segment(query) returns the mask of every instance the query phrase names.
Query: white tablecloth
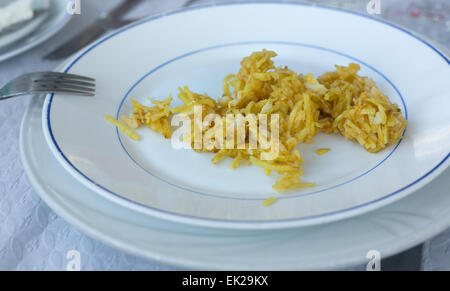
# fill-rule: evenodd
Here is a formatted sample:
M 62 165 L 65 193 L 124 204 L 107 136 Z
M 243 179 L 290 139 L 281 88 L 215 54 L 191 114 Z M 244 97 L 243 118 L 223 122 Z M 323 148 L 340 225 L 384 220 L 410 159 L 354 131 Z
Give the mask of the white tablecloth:
M 32 188 L 26 176 L 20 160 L 18 143 L 20 122 L 30 97 L 23 97 L 0 102 L 0 270 L 65 270 L 68 262 L 66 258 L 67 252 L 71 250 L 79 251 L 82 259 L 81 264 L 82 270 L 174 270 L 174 267 L 138 258 L 116 250 L 86 236 L 57 216 L 39 197 Z M 0 86 L 10 79 L 26 72 L 52 70 L 58 65 L 60 61 L 44 61 L 42 57 L 93 21 L 100 11 L 105 11 L 119 2 L 118 0 L 108 1 L 96 0 L 82 1 L 82 15 L 76 15 L 62 31 L 45 43 L 21 55 L 0 64 Z M 446 0 L 423 1 L 395 0 L 381 0 L 382 16 L 419 32 L 440 43 L 450 49 L 450 17 L 447 4 L 447 10 L 440 7 Z M 450 229 L 424 244 L 423 270 L 443 269 L 450 270 Z M 130 17 L 149 15 L 182 6 L 188 0 L 148 0 L 135 11 L 130 13 Z M 312 2 L 324 3 L 365 12 L 367 1 L 361 0 L 339 1 L 324 0 Z M 428 10 L 432 15 L 417 15 L 417 11 Z M 196 5 L 213 1 L 196 1 Z M 432 3 L 425 6 L 424 2 Z

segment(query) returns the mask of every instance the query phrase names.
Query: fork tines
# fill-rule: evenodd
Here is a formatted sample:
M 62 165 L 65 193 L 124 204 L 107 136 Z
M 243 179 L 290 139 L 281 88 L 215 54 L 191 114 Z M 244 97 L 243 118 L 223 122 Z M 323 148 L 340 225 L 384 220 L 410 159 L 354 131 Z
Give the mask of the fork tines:
M 83 76 L 71 74 L 52 72 L 47 72 L 34 79 L 33 89 L 36 91 L 50 91 L 54 93 L 68 93 L 87 96 L 95 96 L 95 79 Z

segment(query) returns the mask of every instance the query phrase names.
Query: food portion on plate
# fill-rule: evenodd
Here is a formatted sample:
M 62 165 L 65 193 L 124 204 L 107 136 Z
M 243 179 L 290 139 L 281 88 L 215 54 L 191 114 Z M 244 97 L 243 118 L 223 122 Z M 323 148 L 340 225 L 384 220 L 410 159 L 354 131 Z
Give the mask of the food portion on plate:
M 336 66 L 336 71 L 328 72 L 317 78 L 310 74 L 298 74 L 287 67 L 276 67 L 272 59 L 278 55 L 274 51 L 262 50 L 244 58 L 238 73 L 226 76 L 223 82 L 223 95 L 216 100 L 207 95 L 193 92 L 187 87 L 181 88 L 178 97 L 184 104 L 177 107 L 170 107 L 172 96 L 163 101 L 152 101 L 153 106 L 146 106 L 132 99 L 133 113 L 129 116 L 122 116 L 120 121 L 128 127 L 124 132 L 136 140 L 139 138 L 129 129 L 137 129 L 144 125 L 170 139 L 175 132 L 171 126 L 171 120 L 178 114 L 186 118 L 190 123 L 189 132 L 182 137 L 195 151 L 216 153 L 211 162 L 216 164 L 226 157 L 233 158 L 229 168 L 235 169 L 245 162 L 263 168 L 267 175 L 277 172 L 281 176 L 272 187 L 277 191 L 282 192 L 294 189 L 314 186 L 314 183 L 306 183 L 301 180 L 303 158 L 296 146 L 302 143 L 311 143 L 318 133 L 339 134 L 352 141 L 357 142 L 371 153 L 376 153 L 390 145 L 395 144 L 402 138 L 407 122 L 398 106 L 389 100 L 370 78 L 359 76 L 360 66 L 354 63 L 344 66 Z M 327 145 L 326 149 L 316 152 L 321 155 L 329 151 L 332 145 Z M 239 135 L 239 128 L 244 135 Z M 267 204 L 275 202 L 270 200 Z

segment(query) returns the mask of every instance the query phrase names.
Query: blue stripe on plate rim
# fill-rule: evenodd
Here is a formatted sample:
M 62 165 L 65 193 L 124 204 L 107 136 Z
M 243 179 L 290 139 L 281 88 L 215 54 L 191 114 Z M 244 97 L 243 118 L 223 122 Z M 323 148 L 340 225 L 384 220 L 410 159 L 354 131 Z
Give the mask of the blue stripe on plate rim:
M 78 170 L 68 159 L 61 150 L 55 139 L 51 129 L 50 114 L 51 106 L 54 94 L 51 93 L 47 109 L 47 124 L 51 140 L 56 149 L 67 164 L 77 173 L 92 185 L 96 186 L 104 191 L 113 195 L 117 198 L 137 206 L 171 216 L 192 219 L 199 221 L 224 222 L 229 224 L 250 223 L 277 223 L 303 221 L 326 217 L 344 213 L 378 203 L 379 202 L 402 192 L 418 183 L 430 175 L 446 162 L 450 155 L 450 151 L 438 164 L 425 174 L 413 182 L 393 192 L 378 199 L 352 207 L 340 210 L 322 214 L 299 218 L 281 219 L 266 221 L 244 220 L 230 220 L 210 218 L 205 218 L 181 214 L 151 207 L 123 197 L 101 186 Z M 264 1 L 256 0 L 254 1 L 245 1 L 221 3 L 209 4 L 184 8 L 161 14 L 150 17 L 131 24 L 109 34 L 83 50 L 67 67 L 64 72 L 68 73 L 74 65 L 89 52 L 104 42 L 125 31 L 140 25 L 163 17 L 188 11 L 208 8 L 218 6 L 244 5 L 247 4 L 268 4 L 291 5 L 314 7 L 342 12 L 355 15 L 376 21 L 392 27 L 405 33 L 425 44 L 445 60 L 450 65 L 450 59 L 431 44 L 417 35 L 397 25 L 382 19 L 373 17 L 362 13 L 318 4 L 284 1 L 280 2 L 276 1 Z

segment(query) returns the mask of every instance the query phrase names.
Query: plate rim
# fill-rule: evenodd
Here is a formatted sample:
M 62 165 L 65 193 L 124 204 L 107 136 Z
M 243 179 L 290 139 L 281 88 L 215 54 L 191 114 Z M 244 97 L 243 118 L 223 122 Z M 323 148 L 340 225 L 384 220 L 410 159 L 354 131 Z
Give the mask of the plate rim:
M 62 152 L 52 134 L 50 122 L 50 112 L 51 104 L 54 94 L 48 94 L 45 100 L 43 114 L 42 123 L 45 137 L 50 148 L 60 164 L 78 180 L 96 193 L 136 211 L 147 213 L 159 218 L 186 224 L 208 227 L 232 229 L 274 229 L 289 228 L 308 225 L 313 225 L 342 219 L 357 215 L 363 212 L 367 212 L 391 203 L 408 195 L 430 182 L 450 165 L 448 158 L 450 153 L 445 156 L 443 160 L 436 165 L 428 172 L 413 182 L 393 192 L 378 199 L 352 207 L 324 214 L 301 218 L 281 219 L 266 221 L 238 220 L 231 220 L 208 218 L 186 215 L 155 208 L 123 197 L 97 184 L 75 167 Z M 359 12 L 317 4 L 287 1 L 280 2 L 256 0 L 258 1 L 244 1 L 209 4 L 184 8 L 152 16 L 136 22 L 110 33 L 84 49 L 67 64 L 62 71 L 67 72 L 85 55 L 94 48 L 111 38 L 131 28 L 163 17 L 188 11 L 220 6 L 244 5 L 251 4 L 292 5 L 322 8 L 361 16 L 395 28 L 413 37 L 428 46 L 450 64 L 449 57 L 430 42 L 402 27 L 384 20 L 367 15 Z
M 181 260 L 178 258 L 160 254 L 151 250 L 138 249 L 128 242 L 104 232 L 101 228 L 90 225 L 81 221 L 72 213 L 64 207 L 60 206 L 56 200 L 47 193 L 44 186 L 40 184 L 37 178 L 38 173 L 31 171 L 30 161 L 27 157 L 25 143 L 25 120 L 32 108 L 31 104 L 27 108 L 21 123 L 20 140 L 20 153 L 26 174 L 29 178 L 32 185 L 41 198 L 59 215 L 65 220 L 91 237 L 103 242 L 108 245 L 134 255 L 162 262 L 176 266 L 198 269 L 203 269 L 206 267 L 212 269 L 222 269 L 211 262 L 207 265 L 191 260 Z M 388 257 L 392 255 L 414 246 L 441 232 L 450 226 L 450 220 L 441 219 L 441 224 L 432 223 L 429 227 L 422 227 L 425 233 L 411 232 L 410 240 L 403 240 L 402 243 L 392 248 L 388 251 L 383 252 L 383 257 Z M 308 268 L 314 269 L 315 268 L 319 269 L 344 268 L 353 266 L 364 263 L 366 258 L 362 255 L 357 259 L 349 260 L 338 262 L 330 260 L 326 260 L 326 264 Z M 244 265 L 235 267 L 239 269 L 247 270 L 250 268 Z M 278 269 L 286 270 L 291 268 L 287 267 Z M 410 224 L 403 224 L 403 227 L 408 227 Z M 407 200 L 403 200 L 396 203 L 402 203 Z M 151 216 L 150 219 L 158 219 Z M 81 187 L 82 184 L 76 181 Z M 380 207 L 379 211 L 384 209 Z

